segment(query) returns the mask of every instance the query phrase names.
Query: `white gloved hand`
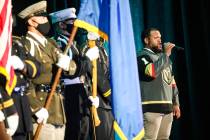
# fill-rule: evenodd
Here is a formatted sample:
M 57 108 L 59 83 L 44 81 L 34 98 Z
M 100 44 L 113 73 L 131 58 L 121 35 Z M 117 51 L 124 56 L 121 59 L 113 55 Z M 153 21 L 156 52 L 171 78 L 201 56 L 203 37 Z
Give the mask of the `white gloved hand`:
M 13 54 L 10 58 L 11 65 L 12 65 L 15 70 L 23 70 L 24 68 L 24 63 L 18 56 L 14 55 Z
M 97 46 L 96 46 L 92 48 L 89 48 L 85 55 L 88 57 L 91 61 L 98 58 L 99 56 L 99 50 Z
M 59 55 L 58 53 L 58 63 L 56 65 L 66 71 L 70 70 L 69 69 L 69 67 L 71 59 L 69 56 L 65 55 L 60 53 Z
M 8 115 L 7 120 L 9 128 L 7 128 L 7 134 L 11 136 L 13 136 L 16 131 L 18 127 L 19 121 L 19 117 L 17 113 L 14 114 L 9 116 Z
M 96 109 L 97 108 L 99 107 L 99 100 L 98 96 L 94 97 L 93 96 L 89 96 L 88 98 L 92 103 L 93 107 L 94 105 Z
M 0 110 L 0 122 L 4 121 L 5 119 L 4 113 Z
M 42 123 L 42 121 L 45 125 L 49 116 L 49 114 L 47 110 L 48 109 L 42 108 L 37 112 L 35 114 L 38 119 L 37 118 L 37 123 Z

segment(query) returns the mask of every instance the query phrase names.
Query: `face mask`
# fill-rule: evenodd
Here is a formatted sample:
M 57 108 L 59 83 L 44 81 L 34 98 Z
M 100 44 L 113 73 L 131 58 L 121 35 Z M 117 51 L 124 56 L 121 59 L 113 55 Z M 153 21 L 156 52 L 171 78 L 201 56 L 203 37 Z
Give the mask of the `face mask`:
M 51 23 L 47 22 L 43 24 L 39 24 L 37 27 L 37 30 L 44 35 L 47 35 L 50 30 L 50 24 Z
M 67 27 L 66 29 L 68 33 L 71 33 L 72 32 L 73 24 L 67 24 L 66 23 Z

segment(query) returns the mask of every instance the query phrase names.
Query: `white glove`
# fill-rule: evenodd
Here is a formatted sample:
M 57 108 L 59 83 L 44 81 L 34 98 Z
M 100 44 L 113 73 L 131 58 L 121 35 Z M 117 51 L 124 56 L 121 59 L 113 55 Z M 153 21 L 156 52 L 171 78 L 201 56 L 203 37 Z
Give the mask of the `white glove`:
M 24 68 L 24 63 L 18 56 L 14 55 L 13 54 L 10 58 L 11 65 L 12 65 L 15 70 L 23 70 Z
M 13 136 L 16 131 L 18 127 L 19 121 L 19 117 L 17 113 L 14 114 L 9 116 L 8 115 L 7 120 L 9 128 L 7 128 L 7 134 L 11 136 Z
M 96 109 L 97 108 L 99 107 L 99 99 L 96 95 L 96 97 L 90 96 L 88 98 L 92 103 L 93 107 L 94 105 Z
M 4 113 L 0 110 L 0 122 L 4 121 L 5 119 Z
M 71 59 L 69 56 L 65 55 L 64 55 L 60 53 L 59 55 L 58 53 L 58 63 L 56 65 L 66 71 L 70 70 L 69 69 L 69 67 Z
M 42 108 L 37 112 L 35 114 L 38 119 L 37 118 L 37 123 L 42 123 L 42 121 L 45 125 L 49 116 L 49 114 L 47 110 L 48 109 Z
M 99 50 L 97 46 L 96 46 L 92 48 L 89 48 L 85 55 L 88 57 L 91 61 L 98 58 L 99 56 Z

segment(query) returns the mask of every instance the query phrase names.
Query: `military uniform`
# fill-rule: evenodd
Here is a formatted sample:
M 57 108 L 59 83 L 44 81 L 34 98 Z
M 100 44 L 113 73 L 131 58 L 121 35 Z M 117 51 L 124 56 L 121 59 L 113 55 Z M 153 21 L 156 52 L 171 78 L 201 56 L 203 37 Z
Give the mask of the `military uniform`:
M 34 120 L 34 127 L 36 127 L 38 123 L 35 123 L 36 117 L 41 118 L 37 113 L 38 112 L 43 110 L 46 103 L 47 99 L 52 87 L 52 85 L 54 82 L 54 77 L 57 72 L 58 66 L 64 68 L 62 67 L 68 68 L 66 73 L 70 75 L 75 73 L 76 69 L 76 63 L 69 59 L 65 59 L 68 57 L 62 57 L 61 51 L 57 47 L 57 45 L 55 41 L 49 38 L 45 37 L 46 34 L 49 30 L 49 23 L 46 17 L 46 1 L 42 1 L 32 5 L 28 7 L 18 14 L 21 18 L 25 20 L 27 19 L 29 26 L 33 26 L 34 30 L 29 29 L 24 39 L 25 46 L 28 50 L 32 56 L 34 56 L 37 61 L 41 64 L 41 70 L 39 76 L 31 80 L 27 96 L 28 96 L 32 110 L 34 114 L 33 116 Z M 62 140 L 64 136 L 65 126 L 66 121 L 63 103 L 63 97 L 61 93 L 62 91 L 60 84 L 58 84 L 52 98 L 51 103 L 47 111 L 47 115 L 45 115 L 43 119 L 48 121 L 42 127 L 42 131 L 40 132 L 39 139 L 56 139 L 56 140 L 60 139 Z M 29 21 L 33 22 L 30 18 L 34 18 L 37 20 L 38 26 L 34 26 L 28 22 Z M 65 60 L 65 62 L 71 63 L 68 65 L 64 65 L 64 61 L 61 62 L 61 60 Z M 44 18 L 37 18 L 37 16 L 41 16 Z M 49 118 L 47 117 L 49 112 Z
M 5 75 L 4 76 L 1 72 L 0 74 L 0 80 L 1 78 L 0 83 L 0 109 L 3 114 L 5 119 L 3 120 L 5 121 L 0 121 L 0 139 L 3 140 L 10 140 L 11 138 L 11 137 L 7 132 L 7 130 L 9 127 L 8 117 L 14 115 L 12 114 L 16 114 L 17 112 L 16 108 L 14 104 L 14 101 L 9 93 L 7 92 L 6 87 L 6 83 L 7 81 Z M 2 70 L 1 68 L 0 70 Z
M 57 54 L 53 52 L 57 51 L 56 47 L 54 43 L 51 39 L 46 39 L 47 43 L 45 47 L 39 42 L 38 41 L 32 34 L 28 33 L 24 41 L 29 43 L 25 43 L 26 47 L 30 50 L 32 50 L 31 43 L 32 43 L 39 46 L 34 47 L 34 57 L 41 63 L 42 69 L 39 77 L 36 78 L 31 81 L 30 87 L 30 91 L 28 95 L 29 98 L 31 103 L 31 106 L 34 112 L 35 112 L 45 105 L 46 100 L 52 84 L 54 79 L 53 75 L 54 75 L 57 69 L 58 68 L 54 65 L 57 61 Z M 65 116 L 63 107 L 61 91 L 61 87 L 58 85 L 54 95 L 53 94 L 53 98 L 49 111 L 50 117 L 49 115 L 48 123 L 50 123 L 56 125 L 64 125 L 65 123 Z
M 61 80 L 63 81 L 64 89 L 64 104 L 66 112 L 66 117 L 67 121 L 66 125 L 65 140 L 72 140 L 83 139 L 85 140 L 87 136 L 80 136 L 80 130 L 82 126 L 81 125 L 81 119 L 80 119 L 82 115 L 89 111 L 87 107 L 86 109 L 84 105 L 84 100 L 87 100 L 87 95 L 85 91 L 83 81 L 82 81 L 80 76 L 85 73 L 86 73 L 87 69 L 90 65 L 90 60 L 86 57 L 81 56 L 81 55 L 77 45 L 76 47 L 76 40 L 71 46 L 67 54 L 74 60 L 75 60 L 77 64 L 80 69 L 78 72 L 71 76 L 67 75 L 68 74 L 63 73 Z M 56 32 L 54 37 L 53 38 L 61 49 L 63 52 L 69 40 L 68 34 L 71 32 L 71 28 L 64 30 L 68 32 L 67 34 L 63 33 L 63 30 L 59 28 L 59 23 L 62 22 L 62 24 L 66 24 L 66 21 L 73 21 L 68 24 L 69 25 L 73 25 L 73 22 L 76 17 L 75 13 L 77 9 L 73 8 L 69 8 L 62 10 L 49 14 L 51 18 L 52 23 L 55 28 Z
M 79 72 L 72 76 L 66 75 L 64 72 L 61 79 L 65 88 L 64 89 L 64 104 L 66 112 L 66 119 L 67 119 L 65 136 L 65 140 L 74 139 L 78 139 L 78 137 L 80 129 L 80 122 L 76 120 L 78 120 L 84 111 L 80 106 L 83 102 L 84 99 L 87 99 L 87 96 L 85 92 L 84 85 L 83 81 L 82 81 L 80 76 L 85 73 L 86 73 L 88 66 L 90 65 L 90 61 L 85 57 L 81 57 L 79 51 L 76 46 L 76 44 L 73 44 L 69 50 L 68 55 L 79 64 L 81 69 L 80 72 Z M 57 44 L 62 47 L 61 48 L 63 51 L 66 45 L 67 45 L 68 39 L 67 37 L 61 34 L 59 34 L 55 37 Z M 87 112 L 86 108 L 85 112 Z
M 9 127 L 8 124 L 7 117 L 16 113 L 17 112 L 16 110 L 16 106 L 15 108 L 14 102 L 10 95 L 6 90 L 5 87 L 6 89 L 6 83 L 7 81 L 5 75 L 4 76 L 1 72 L 2 72 L 4 71 L 0 71 L 0 78 L 1 79 L 0 82 L 0 109 L 3 114 L 5 119 L 2 121 L 0 121 L 0 139 L 3 140 L 10 140 L 11 138 L 7 132 L 7 130 L 5 130 Z M 0 70 L 2 70 L 1 68 Z
M 30 50 L 33 50 L 31 47 L 31 43 L 34 43 L 34 45 L 39 45 L 34 48 L 34 56 L 40 63 L 41 63 L 42 67 L 41 73 L 39 77 L 36 78 L 31 81 L 30 89 L 28 93 L 28 95 L 33 111 L 35 112 L 45 105 L 47 97 L 51 89 L 51 86 L 54 80 L 54 76 L 56 71 L 57 71 L 57 66 L 54 65 L 57 61 L 57 54 L 53 52 L 58 51 L 58 50 L 55 43 L 52 39 L 48 38 L 47 41 L 48 42 L 45 47 L 36 39 L 35 39 L 33 35 L 29 33 L 26 35 L 25 42 L 28 42 L 28 45 L 25 46 Z M 64 127 L 66 122 L 65 114 L 64 110 L 63 99 L 62 90 L 60 85 L 58 85 L 54 94 L 53 93 L 53 98 L 50 106 L 48 110 L 49 112 L 49 117 L 47 123 L 54 125 L 56 127 Z M 67 75 L 75 72 L 69 71 L 71 72 L 66 72 Z
M 109 72 L 108 63 L 108 57 L 106 52 L 104 48 L 102 46 L 100 47 L 99 48 L 99 57 L 97 60 L 97 95 L 99 98 L 99 106 L 97 109 L 98 114 L 101 121 L 101 123 L 100 125 L 96 127 L 96 138 L 102 140 L 114 140 L 114 135 L 113 126 L 114 118 L 112 114 L 111 101 L 111 92 Z M 91 68 L 90 70 L 85 77 L 86 77 L 85 85 L 88 96 L 92 95 L 91 90 L 91 78 L 92 80 L 91 72 L 92 74 Z M 91 135 L 92 140 L 93 138 L 93 128 L 91 120 L 90 114 L 88 114 L 89 120 L 89 132 Z M 89 48 L 87 47 L 89 46 L 85 46 L 83 49 L 83 54 L 85 54 Z
M 49 92 L 50 93 L 52 82 L 53 84 L 55 72 L 57 71 L 57 67 L 54 65 L 57 61 L 57 57 L 55 51 L 57 51 L 55 47 L 55 44 L 52 43 L 52 40 L 48 39 L 46 39 L 48 43 L 47 43 L 45 47 L 39 42 L 35 38 L 34 36 L 29 33 L 26 35 L 25 42 L 29 42 L 27 43 L 29 44 L 25 43 L 27 48 L 30 50 L 32 50 L 31 46 L 34 46 L 30 44 L 33 43 L 34 45 L 38 45 L 34 48 L 34 57 L 40 62 L 42 67 L 41 71 L 40 76 L 32 80 L 29 89 L 27 96 L 28 95 L 30 101 L 31 107 L 34 113 L 40 109 L 45 105 Z M 50 106 L 48 110 L 49 112 L 49 117 L 47 123 L 51 124 L 57 127 L 64 127 L 65 122 L 66 122 L 64 109 L 63 106 L 63 102 L 62 100 L 63 98 L 61 94 L 61 87 L 62 86 L 58 85 L 54 94 L 53 93 L 53 98 Z
M 17 112 L 16 109 L 15 105 L 14 107 L 14 102 L 10 95 L 9 95 L 5 89 L 6 77 L 1 74 L 0 75 L 0 80 L 1 78 L 0 83 L 0 110 L 4 110 L 2 111 L 5 112 L 6 116 L 12 115 L 13 114 Z
M 17 70 L 15 71 L 17 78 L 17 82 L 16 86 L 13 91 L 12 96 L 13 99 L 15 103 L 19 117 L 19 123 L 18 128 L 14 135 L 13 136 L 13 140 L 25 140 L 30 136 L 29 134 L 33 132 L 32 119 L 31 117 L 32 115 L 28 98 L 26 95 L 26 90 L 28 89 L 29 85 L 29 80 L 36 77 L 40 74 L 40 63 L 34 59 L 26 49 L 25 47 L 24 49 L 24 45 L 22 42 L 21 37 L 13 36 L 13 40 L 12 55 L 16 55 L 19 56 L 22 61 L 24 61 L 25 65 L 25 72 Z

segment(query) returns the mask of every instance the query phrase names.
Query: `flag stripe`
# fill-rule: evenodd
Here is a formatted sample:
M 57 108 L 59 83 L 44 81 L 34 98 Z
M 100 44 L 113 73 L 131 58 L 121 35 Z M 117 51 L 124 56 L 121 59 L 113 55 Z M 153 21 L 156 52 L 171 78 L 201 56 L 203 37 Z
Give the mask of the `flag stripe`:
M 118 132 L 118 136 L 119 136 L 121 140 L 127 140 L 127 138 L 124 134 L 120 127 L 116 121 L 114 121 L 114 129 L 116 132 L 117 134 Z
M 4 37 L 6 36 L 4 35 L 6 31 L 5 31 L 6 29 L 5 24 L 5 20 L 7 20 L 6 17 L 7 10 L 6 9 L 8 4 L 8 0 L 5 1 L 3 0 L 3 2 L 1 2 L 0 9 L 1 7 L 0 12 L 1 10 L 0 17 L 0 45 L 1 49 L 0 54 L 1 65 L 5 66 L 6 65 L 5 60 L 6 58 L 7 60 L 7 56 L 4 56 L 5 49 L 8 48 L 3 46 L 6 46 L 6 41 Z
M 10 61 L 8 61 L 11 54 L 12 40 L 11 36 L 12 34 L 12 25 L 11 4 L 11 0 L 1 0 L 0 7 L 0 51 L 0 74 L 4 75 L 6 78 L 6 86 L 5 88 L 10 95 L 16 83 L 16 77 L 14 71 L 14 70 L 11 65 Z

